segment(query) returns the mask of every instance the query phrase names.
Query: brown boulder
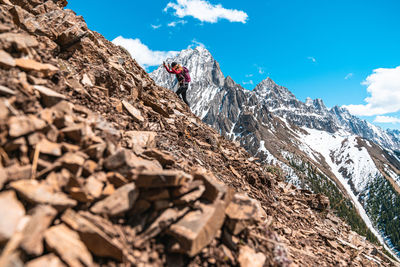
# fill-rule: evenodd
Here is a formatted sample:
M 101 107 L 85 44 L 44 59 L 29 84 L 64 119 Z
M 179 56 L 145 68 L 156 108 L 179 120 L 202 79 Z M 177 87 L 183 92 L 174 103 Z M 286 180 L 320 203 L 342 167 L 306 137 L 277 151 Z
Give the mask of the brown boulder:
M 109 170 L 113 171 L 117 171 L 123 174 L 128 174 L 131 169 L 144 170 L 158 170 L 162 169 L 161 165 L 155 161 L 151 161 L 143 159 L 137 156 L 132 152 L 126 149 L 121 149 L 114 154 L 105 159 L 104 163 L 104 167 Z
M 124 107 L 132 117 L 134 121 L 139 122 L 143 122 L 145 120 L 143 116 L 142 116 L 140 111 L 134 107 L 128 102 L 123 100 L 122 103 Z
M 103 191 L 104 183 L 101 181 L 97 179 L 96 179 L 94 175 L 92 175 L 85 180 L 85 184 L 84 187 L 87 192 L 95 199 L 100 197 Z
M 153 158 L 157 160 L 163 167 L 165 167 L 169 165 L 173 165 L 175 161 L 174 162 L 174 158 L 170 155 L 166 153 L 160 151 L 154 148 L 152 149 L 150 149 L 143 152 L 143 154 L 151 158 Z
M 115 172 L 110 172 L 108 173 L 107 174 L 107 178 L 108 182 L 109 182 L 114 185 L 114 187 L 118 188 L 128 183 L 128 181 L 124 176 L 119 173 Z
M 38 47 L 39 44 L 37 40 L 32 36 L 27 34 L 16 33 L 6 32 L 8 33 L 4 33 L 0 34 L 0 44 L 1 44 L 6 48 L 14 47 L 18 50 L 21 51 L 25 51 L 29 48 Z
M 107 145 L 104 143 L 98 143 L 100 144 L 95 144 L 90 146 L 85 150 L 84 151 L 91 159 L 96 160 L 97 160 L 103 157 L 104 152 L 106 149 Z
M 185 207 L 181 209 L 179 209 L 169 208 L 163 211 L 151 224 L 146 230 L 142 232 L 140 236 L 137 237 L 134 244 L 137 248 L 138 247 L 142 246 L 144 242 L 156 236 L 162 232 L 166 229 L 173 223 L 175 222 L 189 211 L 189 207 Z
M 228 206 L 225 211 L 227 216 L 226 225 L 233 235 L 237 235 L 244 229 L 257 221 L 261 221 L 267 217 L 259 202 L 255 200 L 250 198 L 247 195 L 236 193 Z
M 136 181 L 136 185 L 140 188 L 154 188 L 175 187 L 179 187 L 192 180 L 192 176 L 189 175 L 181 171 L 169 170 L 162 170 L 158 171 L 143 171 L 138 174 Z
M 32 178 L 31 177 L 32 171 L 32 165 L 29 164 L 29 165 L 20 166 L 19 164 L 15 164 L 10 166 L 5 169 L 7 181 L 23 180 Z
M 50 267 L 66 267 L 62 262 L 55 254 L 51 253 L 52 254 L 47 254 L 43 256 L 32 260 L 26 263 L 25 267 L 45 267 L 43 266 Z
M 51 186 L 44 183 L 40 183 L 36 180 L 19 180 L 21 181 L 11 182 L 10 187 L 14 189 L 26 199 L 31 202 L 37 204 L 47 204 L 53 206 L 58 209 L 63 209 L 74 206 L 78 203 L 75 200 L 71 199 L 65 194 L 61 192 L 54 192 Z
M 206 189 L 204 194 L 202 197 L 210 201 L 210 202 L 214 202 L 216 199 L 220 199 L 226 194 L 228 190 L 225 184 L 224 184 L 216 179 L 214 175 L 210 172 L 207 172 L 204 168 L 200 168 L 196 170 L 193 173 L 194 180 L 201 180 L 203 183 Z
M 15 91 L 10 89 L 10 88 L 0 85 L 0 95 L 9 96 L 15 95 L 16 93 Z
M 245 245 L 246 246 L 241 246 L 239 252 L 239 256 L 238 261 L 240 265 L 240 267 L 263 267 L 266 260 L 266 256 L 262 253 L 261 252 L 257 253 L 251 248 Z
M 158 134 L 156 132 L 146 131 L 129 131 L 124 133 L 124 135 L 127 140 L 129 147 L 132 147 L 134 151 L 138 154 L 142 153 L 145 149 L 155 147 L 155 138 Z
M 14 138 L 17 137 L 25 135 L 31 132 L 44 129 L 46 127 L 46 123 L 43 121 L 32 115 L 27 115 L 29 116 L 23 116 L 11 117 L 8 122 L 9 128 L 9 136 Z
M 36 71 L 44 73 L 46 75 L 51 75 L 55 73 L 60 70 L 58 68 L 50 64 L 46 64 L 38 62 L 34 60 L 25 58 L 16 58 L 15 61 L 16 66 L 26 71 Z
M 47 245 L 51 250 L 56 252 L 61 258 L 65 262 L 70 266 L 73 267 L 92 266 L 93 262 L 92 257 L 90 253 L 86 247 L 80 239 L 78 234 L 74 231 L 69 228 L 64 224 L 59 224 L 48 229 L 45 233 L 45 240 Z
M 91 209 L 92 212 L 98 214 L 106 214 L 110 216 L 118 216 L 122 215 L 126 212 L 132 208 L 137 198 L 138 198 L 139 192 L 134 183 L 130 183 L 117 189 L 113 194 L 103 200 L 96 203 Z
M 79 124 L 75 125 L 72 125 L 62 129 L 61 132 L 67 137 L 71 140 L 75 142 L 80 143 L 83 139 L 85 137 L 89 137 L 93 135 L 93 133 L 91 129 L 88 125 L 84 124 Z
M 64 168 L 68 169 L 71 173 L 76 174 L 77 174 L 84 164 L 85 160 L 84 156 L 79 153 L 67 152 L 69 153 L 64 154 L 58 161 L 61 163 Z
M 58 157 L 62 155 L 62 148 L 61 144 L 48 141 L 48 140 L 44 138 L 36 145 L 40 146 L 40 153 L 41 153 Z
M 83 167 L 83 174 L 85 177 L 89 176 L 94 173 L 98 166 L 97 163 L 91 160 L 86 160 L 82 167 Z
M 12 191 L 6 191 L 0 193 L 0 213 L 1 217 L 0 224 L 0 244 L 1 244 L 9 240 L 13 235 L 16 230 L 19 221 L 23 218 L 25 214 L 25 210 L 23 205 L 18 201 L 14 192 Z
M 200 204 L 200 209 L 195 211 L 190 212 L 184 216 L 181 220 L 174 224 L 168 229 L 167 233 L 173 237 L 178 243 L 171 248 L 175 252 L 185 253 L 191 257 L 195 255 L 199 252 L 213 240 L 220 229 L 224 221 L 225 215 L 224 211 L 225 207 L 225 203 L 221 200 L 217 200 L 213 205 Z
M 50 206 L 38 205 L 32 212 L 32 216 L 27 224 L 24 228 L 22 232 L 23 237 L 20 244 L 21 248 L 30 255 L 40 256 L 43 252 L 43 240 L 44 234 L 47 229 L 51 224 L 54 218 L 57 214 L 56 210 Z
M 69 209 L 61 217 L 62 221 L 69 225 L 73 229 L 78 232 L 81 240 L 92 253 L 97 256 L 104 257 L 109 257 L 121 261 L 123 260 L 123 254 L 121 244 L 115 241 L 112 236 L 108 236 L 103 230 L 96 225 L 74 211 Z
M 14 58 L 9 54 L 3 50 L 0 50 L 0 67 L 7 68 L 15 67 L 16 64 Z
M 39 85 L 35 85 L 34 88 L 35 89 L 40 93 L 43 103 L 46 107 L 50 107 L 55 105 L 66 98 L 65 96 L 54 91 L 46 87 Z

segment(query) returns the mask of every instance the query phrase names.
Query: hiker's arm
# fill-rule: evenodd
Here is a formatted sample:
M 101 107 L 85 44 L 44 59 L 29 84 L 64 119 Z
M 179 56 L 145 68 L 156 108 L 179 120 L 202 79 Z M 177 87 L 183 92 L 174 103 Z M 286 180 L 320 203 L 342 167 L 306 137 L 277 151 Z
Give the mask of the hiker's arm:
M 166 64 L 163 64 L 164 68 L 168 71 L 166 72 L 173 73 L 174 73 L 172 69 L 171 71 Z
M 184 69 L 175 70 L 174 68 L 173 71 L 175 74 L 181 74 L 183 70 Z

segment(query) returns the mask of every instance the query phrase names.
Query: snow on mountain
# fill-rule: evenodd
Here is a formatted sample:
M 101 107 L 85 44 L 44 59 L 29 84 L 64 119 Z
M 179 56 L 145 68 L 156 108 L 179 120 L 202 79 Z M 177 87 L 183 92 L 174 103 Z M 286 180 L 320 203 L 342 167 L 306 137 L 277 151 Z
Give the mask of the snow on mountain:
M 168 60 L 169 64 L 174 61 L 186 66 L 189 70 L 193 81 L 188 92 L 188 98 L 192 111 L 204 121 L 218 130 L 221 134 L 238 142 L 252 155 L 266 163 L 279 166 L 286 174 L 286 180 L 300 187 L 311 189 L 315 181 L 309 181 L 314 177 L 304 165 L 310 166 L 322 174 L 319 183 L 324 184 L 323 178 L 333 181 L 353 203 L 363 220 L 375 234 L 380 233 L 379 239 L 383 242 L 384 236 L 394 248 L 391 234 L 388 229 L 381 227 L 384 223 L 379 210 L 368 196 L 372 185 L 390 178 L 393 185 L 400 180 L 400 163 L 399 159 L 400 135 L 398 131 L 386 131 L 352 115 L 344 108 L 339 107 L 327 108 L 321 99 L 308 99 L 304 102 L 300 101 L 286 88 L 278 85 L 269 78 L 262 81 L 251 91 L 246 90 L 232 80 L 229 76 L 225 78 L 217 62 L 206 48 L 184 49 L 177 57 Z M 175 77 L 166 72 L 161 66 L 150 75 L 159 85 L 175 90 L 176 86 Z M 389 214 L 393 217 L 400 214 Z M 392 197 L 397 197 L 396 192 Z M 400 248 L 400 242 L 396 247 Z
M 369 228 L 378 236 L 383 244 L 383 238 L 379 235 L 377 230 L 372 226 L 372 222 L 367 215 L 357 196 L 362 192 L 368 191 L 368 184 L 380 173 L 366 149 L 362 147 L 358 147 L 358 136 L 352 135 L 344 131 L 340 131 L 334 134 L 323 131 L 306 128 L 302 128 L 306 132 L 298 133 L 305 146 L 301 149 L 305 152 L 316 151 L 322 155 L 341 184 L 345 187 L 357 209 Z M 313 153 L 309 156 L 313 157 Z M 308 147 L 308 149 L 303 148 Z

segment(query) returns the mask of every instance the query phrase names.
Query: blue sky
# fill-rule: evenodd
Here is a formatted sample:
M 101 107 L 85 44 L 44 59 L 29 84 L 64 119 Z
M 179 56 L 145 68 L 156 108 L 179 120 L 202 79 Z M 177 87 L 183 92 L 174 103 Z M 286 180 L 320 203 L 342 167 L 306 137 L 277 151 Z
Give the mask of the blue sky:
M 248 89 L 252 89 L 259 82 L 269 76 L 277 83 L 288 88 L 302 101 L 307 97 L 322 98 L 328 107 L 346 105 L 352 113 L 385 128 L 400 128 L 400 67 L 400 10 L 400 1 L 396 0 L 259 0 L 255 1 L 219 0 L 112 1 L 70 0 L 67 7 L 84 17 L 90 29 L 97 31 L 111 41 L 119 36 L 135 40 L 139 61 L 148 70 L 152 70 L 164 57 L 198 43 L 203 44 L 220 64 L 223 72 Z

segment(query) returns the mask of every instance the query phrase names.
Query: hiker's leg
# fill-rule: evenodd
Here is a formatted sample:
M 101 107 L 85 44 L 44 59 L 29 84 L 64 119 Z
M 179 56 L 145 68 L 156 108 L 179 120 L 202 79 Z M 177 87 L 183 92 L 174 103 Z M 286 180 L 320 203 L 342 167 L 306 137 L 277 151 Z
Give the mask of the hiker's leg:
M 182 92 L 182 98 L 185 103 L 189 106 L 190 106 L 187 100 L 186 95 L 188 89 L 188 85 L 187 84 L 181 87 L 183 88 Z
M 182 84 L 180 87 L 179 85 L 178 91 L 177 89 L 176 94 L 179 96 L 182 92 L 183 88 Z

